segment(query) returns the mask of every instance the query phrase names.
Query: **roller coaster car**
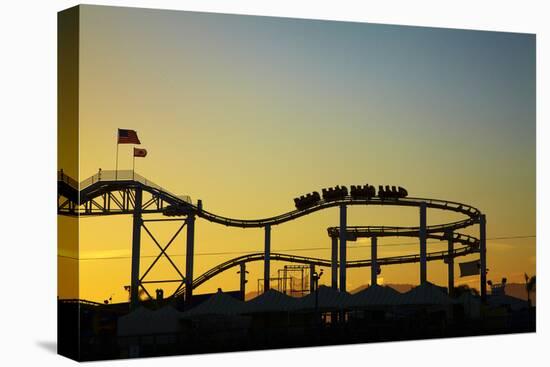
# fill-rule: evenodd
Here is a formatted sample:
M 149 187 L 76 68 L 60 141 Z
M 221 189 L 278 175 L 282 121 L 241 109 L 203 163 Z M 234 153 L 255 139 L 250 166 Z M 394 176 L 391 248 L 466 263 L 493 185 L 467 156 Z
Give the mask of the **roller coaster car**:
M 321 199 L 320 194 L 317 192 L 312 192 L 314 193 L 310 193 L 306 194 L 294 199 L 295 205 L 298 210 L 303 210 L 311 207 L 317 204 Z
M 376 195 L 376 190 L 374 186 L 370 185 L 369 184 L 368 190 L 370 198 L 371 197 L 375 197 Z
M 348 197 L 348 192 L 347 187 L 343 186 L 341 188 L 338 184 L 336 187 L 332 187 L 327 189 L 322 189 L 322 195 L 324 200 L 327 201 L 334 201 L 344 199 L 347 195 Z
M 401 187 L 392 186 L 386 185 L 385 188 L 381 185 L 379 185 L 378 196 L 379 198 L 384 199 L 396 199 L 403 198 L 408 196 L 408 194 L 407 190 Z
M 384 187 L 381 185 L 379 185 L 378 188 L 378 197 L 381 199 L 385 199 L 385 195 L 386 196 L 384 191 Z
M 168 216 L 180 216 L 188 214 L 189 212 L 188 208 L 187 208 L 182 205 L 171 205 L 163 209 L 163 215 Z
M 357 199 L 369 199 L 375 196 L 375 187 L 367 184 L 362 186 L 360 185 L 354 186 L 356 185 L 352 185 L 350 191 L 352 198 Z

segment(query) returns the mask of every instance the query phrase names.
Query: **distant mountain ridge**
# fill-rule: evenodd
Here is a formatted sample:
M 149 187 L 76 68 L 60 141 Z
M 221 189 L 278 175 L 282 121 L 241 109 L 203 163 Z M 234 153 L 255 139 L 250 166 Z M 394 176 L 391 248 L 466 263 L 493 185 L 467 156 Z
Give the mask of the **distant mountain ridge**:
M 388 286 L 392 288 L 401 293 L 404 293 L 408 291 L 414 287 L 413 285 L 409 284 L 393 284 L 389 283 L 387 284 L 383 284 L 384 286 Z M 349 291 L 349 293 L 354 294 L 359 292 L 362 290 L 367 288 L 367 285 L 363 285 Z
M 505 287 L 505 294 L 510 296 L 524 300 L 527 300 L 527 292 L 524 284 L 520 283 L 508 283 Z M 413 288 L 413 285 L 409 284 L 384 284 L 402 293 L 406 292 Z M 534 306 L 536 302 L 536 291 L 531 293 L 531 301 Z M 358 290 L 366 288 L 365 286 L 357 288 Z M 490 289 L 488 289 L 488 293 L 490 294 Z M 355 290 L 350 293 L 355 293 Z
M 527 293 L 525 288 L 525 284 L 517 283 L 507 283 L 505 289 L 505 294 L 510 296 L 524 300 L 527 300 Z M 415 286 L 411 284 L 394 284 L 388 283 L 383 286 L 388 286 L 392 288 L 401 293 L 405 293 Z M 252 291 L 245 294 L 245 300 L 249 300 L 254 298 L 258 295 L 257 291 Z M 368 287 L 367 285 L 363 285 L 349 291 L 349 293 L 354 294 Z M 536 305 L 536 291 L 531 293 L 531 297 L 532 305 Z M 488 290 L 488 291 L 490 295 L 490 290 Z

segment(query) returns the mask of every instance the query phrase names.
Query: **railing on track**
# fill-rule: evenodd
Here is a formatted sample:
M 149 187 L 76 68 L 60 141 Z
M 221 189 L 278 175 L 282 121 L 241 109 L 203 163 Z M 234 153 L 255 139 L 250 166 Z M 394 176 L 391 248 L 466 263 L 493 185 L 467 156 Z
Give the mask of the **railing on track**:
M 82 181 L 79 186 L 81 191 L 88 189 L 93 185 L 102 182 L 107 183 L 130 182 L 137 182 L 149 188 L 160 192 L 171 197 L 187 204 L 192 203 L 190 196 L 186 195 L 176 195 L 165 188 L 157 184 L 134 171 L 130 170 L 99 170 L 97 173 Z M 78 187 L 78 183 L 76 183 L 76 187 Z M 72 181 L 76 182 L 73 178 Z
M 78 181 L 69 176 L 65 174 L 63 170 L 61 170 L 57 172 L 57 178 L 58 182 L 63 182 L 67 184 L 73 188 L 77 190 L 78 190 L 79 186 L 79 185 Z
M 90 186 L 95 183 L 102 181 L 133 181 L 141 183 L 145 185 L 165 192 L 170 193 L 171 192 L 141 175 L 131 170 L 100 170 L 95 174 L 82 181 L 80 184 L 80 189 L 82 190 Z

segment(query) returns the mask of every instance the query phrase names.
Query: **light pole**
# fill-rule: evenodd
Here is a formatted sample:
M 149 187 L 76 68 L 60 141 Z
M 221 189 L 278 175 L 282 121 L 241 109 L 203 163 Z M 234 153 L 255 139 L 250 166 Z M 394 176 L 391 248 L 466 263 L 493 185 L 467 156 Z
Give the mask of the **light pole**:
M 246 274 L 250 273 L 246 270 L 246 262 L 245 264 L 244 262 L 239 265 L 241 269 L 236 273 L 241 275 L 240 276 L 240 291 L 243 302 L 245 299 L 245 291 L 246 283 L 248 283 L 248 281 L 246 278 Z
M 315 310 L 317 313 L 318 309 L 318 283 L 323 273 L 323 269 L 321 269 L 320 273 L 314 272 L 312 276 L 314 282 L 315 298 Z

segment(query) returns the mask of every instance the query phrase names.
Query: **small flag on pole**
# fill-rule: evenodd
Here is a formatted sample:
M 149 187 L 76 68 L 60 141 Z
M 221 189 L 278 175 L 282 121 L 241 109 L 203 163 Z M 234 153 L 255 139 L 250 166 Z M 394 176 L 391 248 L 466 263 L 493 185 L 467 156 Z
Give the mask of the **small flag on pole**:
M 461 276 L 462 277 L 481 274 L 480 273 L 480 268 L 481 268 L 479 259 L 474 261 L 467 262 L 461 263 L 459 264 Z
M 134 148 L 134 157 L 146 157 L 147 154 L 147 150 L 145 149 L 138 148 Z
M 135 130 L 123 129 L 118 129 L 118 137 L 117 144 L 141 144 L 139 139 Z

